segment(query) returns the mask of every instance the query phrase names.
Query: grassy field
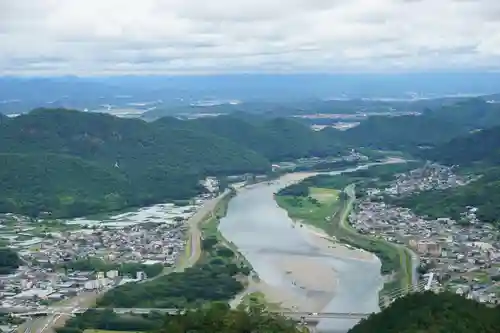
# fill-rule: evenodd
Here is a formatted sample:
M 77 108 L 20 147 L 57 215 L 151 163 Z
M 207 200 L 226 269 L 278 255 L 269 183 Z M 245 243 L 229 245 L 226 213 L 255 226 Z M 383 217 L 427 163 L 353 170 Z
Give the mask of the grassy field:
M 402 246 L 396 245 L 381 239 L 359 234 L 347 221 L 347 219 L 353 207 L 355 201 L 354 190 L 354 186 L 346 188 L 345 192 L 349 192 L 350 196 L 343 192 L 341 196 L 339 191 L 326 188 L 309 187 L 309 197 L 277 196 L 276 200 L 280 206 L 286 210 L 291 218 L 319 227 L 345 244 L 371 252 L 377 255 L 380 259 L 382 263 L 382 272 L 384 275 L 392 272 L 396 272 L 395 280 L 387 283 L 383 293 L 389 293 L 395 289 L 404 288 L 411 284 L 411 257 L 409 252 Z M 325 184 L 329 179 L 321 179 Z
M 337 190 L 325 188 L 310 187 L 312 188 L 309 188 L 310 194 L 311 197 L 317 200 L 321 203 L 323 204 L 327 204 L 338 201 L 339 196 L 339 191 Z
M 291 219 L 296 220 L 304 220 L 305 222 L 320 228 L 327 229 L 331 216 L 339 209 L 339 191 L 332 189 L 311 187 L 309 190 L 310 195 L 306 197 L 286 196 L 276 196 L 276 200 L 279 206 L 286 210 Z

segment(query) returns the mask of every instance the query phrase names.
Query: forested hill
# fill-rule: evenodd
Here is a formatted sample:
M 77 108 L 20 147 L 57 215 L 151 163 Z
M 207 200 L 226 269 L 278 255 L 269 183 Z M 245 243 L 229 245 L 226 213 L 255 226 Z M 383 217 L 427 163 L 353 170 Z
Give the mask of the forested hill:
M 500 104 L 487 102 L 479 98 L 472 98 L 449 105 L 445 105 L 431 109 L 427 109 L 420 115 L 397 116 L 393 117 L 381 116 L 372 116 L 358 126 L 345 131 L 330 129 L 325 130 L 333 139 L 355 147 L 364 146 L 378 149 L 401 150 L 413 153 L 418 151 L 417 147 L 434 147 L 445 143 L 455 138 L 466 135 L 474 131 L 489 128 L 500 125 Z
M 265 173 L 270 171 L 271 161 L 315 155 L 333 155 L 339 152 L 327 140 L 304 125 L 285 119 L 271 120 L 267 119 L 243 120 L 222 117 L 214 122 L 196 121 L 185 121 L 169 118 L 150 123 L 137 119 L 125 119 L 103 114 L 82 112 L 59 109 L 41 109 L 0 123 L 0 212 L 16 212 L 35 216 L 42 212 L 52 212 L 54 216 L 77 216 L 135 205 L 146 205 L 166 200 L 189 199 L 201 190 L 197 180 L 208 175 L 229 175 L 245 173 Z
M 500 165 L 500 126 L 496 126 L 488 129 L 481 130 L 459 137 L 455 138 L 448 142 L 438 146 L 433 149 L 422 151 L 420 155 L 424 158 L 437 161 L 445 164 L 454 165 L 470 165 L 476 163 L 495 165 Z
M 468 130 L 462 126 L 442 119 L 434 116 L 413 116 L 412 115 L 395 117 L 373 116 L 362 122 L 357 126 L 351 129 L 344 131 L 340 131 L 333 129 L 327 129 L 323 131 L 331 136 L 332 140 L 338 140 L 346 144 L 356 147 L 362 146 L 379 149 L 400 150 L 413 150 L 419 146 L 433 146 L 437 144 L 446 142 L 453 138 L 468 132 Z
M 431 292 L 410 295 L 406 297 L 397 299 L 390 307 L 364 320 L 351 329 L 348 333 L 456 333 L 498 333 L 500 325 L 500 308 L 491 308 L 479 303 L 454 294 L 446 293 L 435 294 Z
M 198 180 L 205 175 L 236 174 L 247 172 L 263 173 L 270 169 L 270 163 L 264 156 L 224 138 L 200 131 L 179 129 L 174 126 L 166 127 L 161 130 L 143 121 L 135 119 L 121 119 L 109 115 L 63 110 L 36 110 L 31 113 L 14 118 L 0 125 L 0 164 L 0 212 L 15 212 L 33 215 L 47 210 L 57 216 L 73 216 L 126 207 L 130 205 L 143 205 L 169 199 L 187 199 L 199 191 Z
M 463 127 L 470 130 L 482 129 L 500 125 L 500 103 L 490 103 L 481 98 L 471 98 L 451 105 L 447 105 L 433 110 L 427 110 L 424 115 L 437 117 Z
M 221 116 L 217 117 L 200 118 L 195 120 L 187 121 L 185 125 L 223 137 L 255 151 L 272 161 L 280 161 L 313 156 L 319 157 L 336 155 L 344 151 L 337 140 L 333 140 L 322 132 L 313 131 L 307 126 L 297 121 L 287 118 L 277 118 L 269 119 L 261 117 L 252 117 Z M 159 123 L 173 121 L 166 119 L 159 119 Z

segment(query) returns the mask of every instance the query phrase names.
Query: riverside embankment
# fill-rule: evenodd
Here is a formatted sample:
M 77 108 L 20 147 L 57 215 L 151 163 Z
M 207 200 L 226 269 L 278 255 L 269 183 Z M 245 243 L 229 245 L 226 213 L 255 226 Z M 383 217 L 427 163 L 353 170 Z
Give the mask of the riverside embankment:
M 247 258 L 262 281 L 256 288 L 265 293 L 269 302 L 280 303 L 285 308 L 314 312 L 355 312 L 368 313 L 378 311 L 378 294 L 383 282 L 380 272 L 380 261 L 375 256 L 363 251 L 355 250 L 327 241 L 322 234 L 293 223 L 286 211 L 280 208 L 275 201 L 273 196 L 279 189 L 313 175 L 314 173 L 287 174 L 269 184 L 257 184 L 241 190 L 237 194 L 229 203 L 226 217 L 221 219 L 219 228 L 223 236 L 238 247 L 239 251 Z M 320 330 L 326 332 L 345 332 L 356 323 L 357 319 L 328 319 L 319 324 Z M 332 174 L 348 172 L 371 166 L 370 165 L 333 172 Z

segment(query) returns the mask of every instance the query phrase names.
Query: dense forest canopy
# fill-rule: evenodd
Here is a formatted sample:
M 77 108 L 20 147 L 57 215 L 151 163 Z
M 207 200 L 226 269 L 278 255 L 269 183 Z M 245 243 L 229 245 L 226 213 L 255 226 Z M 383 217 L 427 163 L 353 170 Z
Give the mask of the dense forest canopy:
M 270 313 L 259 307 L 254 306 L 247 308 L 230 309 L 227 303 L 219 303 L 215 302 L 206 307 L 193 310 L 183 314 L 166 315 L 154 312 L 146 315 L 131 315 L 125 316 L 117 314 L 111 310 L 107 311 L 101 311 L 89 310 L 82 314 L 78 314 L 67 322 L 65 327 L 56 329 L 56 333 L 81 333 L 88 329 L 95 329 L 121 331 L 180 333 L 254 333 L 298 333 L 306 331 L 291 320 L 277 314 Z
M 337 155 L 345 151 L 337 141 L 333 141 L 322 132 L 313 131 L 307 126 L 298 121 L 288 118 L 270 118 L 241 114 L 235 115 L 226 115 L 215 117 L 208 117 L 185 121 L 169 117 L 162 118 L 153 123 L 157 127 L 169 126 L 174 125 L 185 130 L 194 130 L 219 136 L 257 152 L 271 161 L 281 161 L 314 156 L 320 157 Z
M 243 120 L 232 117 L 218 117 L 208 121 L 183 121 L 172 118 L 166 118 L 150 123 L 137 119 L 124 119 L 105 114 L 82 112 L 60 109 L 39 109 L 0 123 L 0 212 L 13 212 L 36 216 L 43 212 L 50 212 L 55 217 L 69 217 L 119 209 L 130 206 L 152 204 L 160 201 L 190 198 L 201 191 L 198 180 L 207 175 L 211 176 L 270 172 L 271 160 L 288 159 L 316 155 L 320 156 L 337 154 L 341 151 L 318 133 L 293 120 L 256 118 Z
M 253 332 L 286 333 L 306 332 L 301 325 L 278 314 L 269 313 L 261 307 L 252 306 L 246 307 L 241 306 L 236 309 L 230 309 L 226 302 L 214 302 L 208 306 L 195 308 L 183 314 L 172 314 L 166 315 L 154 312 L 144 315 L 118 315 L 111 310 L 105 311 L 89 310 L 82 314 L 78 314 L 67 322 L 65 327 L 57 329 L 57 333 L 81 333 L 87 329 L 181 333 L 189 332 L 210 333 L 216 332 L 245 333 Z M 460 296 L 448 293 L 435 294 L 431 292 L 413 294 L 398 299 L 386 309 L 363 320 L 348 331 L 348 333 L 464 333 L 497 333 L 500 326 L 500 317 L 499 308 L 492 308 Z
M 468 130 L 473 130 L 483 128 L 487 128 L 500 125 L 500 104 L 496 103 L 489 103 L 481 98 L 472 98 L 438 108 L 432 111 L 428 110 L 425 115 L 431 115 L 464 127 Z
M 355 147 L 368 147 L 378 149 L 413 151 L 420 146 L 433 146 L 437 144 L 446 142 L 451 139 L 467 132 L 465 128 L 452 122 L 433 116 L 422 115 L 418 116 L 409 115 L 407 116 L 388 117 L 386 116 L 373 116 L 362 122 L 357 126 L 351 129 L 344 131 L 331 129 L 323 130 L 327 133 L 334 139 L 339 140 L 345 144 Z
M 378 149 L 399 150 L 414 153 L 423 147 L 427 148 L 437 146 L 458 137 L 467 135 L 472 131 L 489 128 L 500 125 L 500 103 L 489 103 L 479 98 L 473 98 L 446 105 L 434 105 L 432 110 L 426 107 L 421 115 L 391 116 L 371 116 L 366 120 L 361 122 L 360 125 L 345 131 L 331 129 L 323 130 L 336 140 L 354 147 L 369 147 Z
M 464 297 L 448 293 L 435 294 L 431 292 L 413 294 L 396 300 L 390 307 L 377 314 L 371 315 L 368 319 L 364 320 L 351 329 L 348 333 L 372 333 L 377 332 L 386 333 L 498 333 L 500 325 L 500 308 L 491 308 L 472 300 L 468 300 Z
M 422 151 L 419 155 L 424 158 L 440 162 L 444 164 L 453 165 L 469 166 L 473 164 L 477 164 L 496 165 L 500 164 L 500 152 L 499 148 L 500 138 L 500 126 L 496 126 L 491 128 L 476 131 L 472 133 L 455 138 L 448 142 L 440 145 L 432 149 Z

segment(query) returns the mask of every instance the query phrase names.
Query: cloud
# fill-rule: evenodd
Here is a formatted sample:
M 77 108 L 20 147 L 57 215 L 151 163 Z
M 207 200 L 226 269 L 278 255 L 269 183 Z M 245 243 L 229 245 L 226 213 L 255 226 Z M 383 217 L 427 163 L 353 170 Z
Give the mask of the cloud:
M 313 71 L 318 72 L 365 71 L 402 71 L 476 69 L 498 69 L 500 65 L 500 0 L 230 0 L 9 0 L 0 0 L 0 74 L 75 74 L 82 75 L 132 73 L 195 73 Z

